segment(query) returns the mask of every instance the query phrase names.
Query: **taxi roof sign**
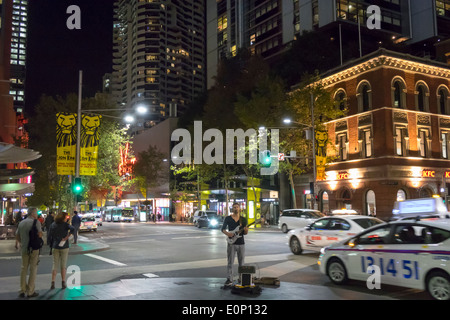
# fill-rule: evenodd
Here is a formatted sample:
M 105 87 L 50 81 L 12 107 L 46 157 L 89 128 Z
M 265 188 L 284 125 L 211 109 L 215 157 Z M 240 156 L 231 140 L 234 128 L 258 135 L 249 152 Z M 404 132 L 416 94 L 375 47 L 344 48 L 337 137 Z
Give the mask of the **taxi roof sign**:
M 402 201 L 396 201 L 392 212 L 395 217 L 413 216 L 426 215 L 441 215 L 443 216 L 448 215 L 447 209 L 441 197 L 434 197 L 430 198 L 426 198 L 410 199 Z
M 333 215 L 358 215 L 358 212 L 354 210 L 350 209 L 342 209 L 338 210 L 334 210 L 330 213 Z

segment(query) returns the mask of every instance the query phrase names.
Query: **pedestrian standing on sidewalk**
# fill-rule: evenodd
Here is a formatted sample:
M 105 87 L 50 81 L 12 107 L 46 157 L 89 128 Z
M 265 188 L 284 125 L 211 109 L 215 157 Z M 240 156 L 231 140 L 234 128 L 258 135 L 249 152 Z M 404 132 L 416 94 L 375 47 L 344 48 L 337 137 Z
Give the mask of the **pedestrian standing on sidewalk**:
M 19 297 L 23 298 L 26 296 L 30 298 L 40 295 L 35 290 L 35 283 L 37 272 L 37 268 L 39 261 L 39 250 L 33 250 L 29 251 L 28 244 L 29 246 L 29 237 L 30 231 L 34 223 L 38 218 L 37 208 L 29 208 L 27 218 L 20 222 L 16 232 L 16 249 L 18 249 L 18 244 L 20 242 L 21 250 L 22 263 L 20 277 L 20 290 Z M 42 228 L 40 222 L 36 221 L 36 227 L 38 232 L 38 236 L 42 239 Z M 29 276 L 27 282 L 28 269 L 29 271 Z
M 74 229 L 74 231 L 73 235 L 74 239 L 73 244 L 77 244 L 78 237 L 78 233 L 81 223 L 81 219 L 78 215 L 78 212 L 76 211 L 74 211 L 72 219 L 72 225 Z
M 238 264 L 240 268 L 244 265 L 245 253 L 245 244 L 244 237 L 248 232 L 247 220 L 245 217 L 241 217 L 240 212 L 241 211 L 239 203 L 234 203 L 232 206 L 232 215 L 226 217 L 221 230 L 227 237 L 232 238 L 234 235 L 233 231 L 238 227 L 242 228 L 242 234 L 233 244 L 227 243 L 227 278 L 224 286 L 231 286 L 233 279 L 233 273 L 232 269 L 234 262 L 236 254 L 238 258 Z
M 67 259 L 69 251 L 69 241 L 68 241 L 70 234 L 75 234 L 75 228 L 65 221 L 67 213 L 61 211 L 55 218 L 55 220 L 52 224 L 49 231 L 50 235 L 49 237 L 51 242 L 51 252 L 53 256 L 52 279 L 51 285 L 51 289 L 55 289 L 55 280 L 59 269 L 61 273 L 62 283 L 62 288 L 65 289 L 66 287 L 66 277 Z

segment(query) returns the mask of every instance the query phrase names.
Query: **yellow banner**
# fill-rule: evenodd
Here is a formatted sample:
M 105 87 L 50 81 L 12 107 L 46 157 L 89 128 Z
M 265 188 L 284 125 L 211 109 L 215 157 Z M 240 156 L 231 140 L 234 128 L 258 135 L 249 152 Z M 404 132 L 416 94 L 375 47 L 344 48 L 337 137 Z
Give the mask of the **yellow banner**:
M 316 158 L 316 180 L 320 181 L 322 180 L 326 180 L 326 177 L 325 172 L 327 159 L 326 156 L 326 152 L 328 137 L 328 133 L 325 131 L 316 131 L 315 135 L 316 143 L 316 150 L 315 154 Z
M 76 131 L 77 115 L 68 113 L 57 113 L 56 117 L 57 117 L 56 135 L 57 143 L 57 175 L 75 175 L 76 149 Z
M 98 115 L 88 115 L 82 114 L 81 119 L 80 146 L 80 175 L 93 176 L 97 174 L 98 147 L 99 143 L 99 130 L 102 116 Z

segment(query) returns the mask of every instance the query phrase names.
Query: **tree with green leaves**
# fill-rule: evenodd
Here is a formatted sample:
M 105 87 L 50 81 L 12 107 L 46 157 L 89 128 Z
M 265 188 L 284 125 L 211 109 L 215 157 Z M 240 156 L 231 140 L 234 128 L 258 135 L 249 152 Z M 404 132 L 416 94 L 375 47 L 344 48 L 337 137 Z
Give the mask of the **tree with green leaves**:
M 324 124 L 328 121 L 335 119 L 345 114 L 346 110 L 340 110 L 333 98 L 331 92 L 323 86 L 318 75 L 309 75 L 305 74 L 302 82 L 301 82 L 287 95 L 286 104 L 288 111 L 285 118 L 289 118 L 295 122 L 292 127 L 282 130 L 280 134 L 281 139 L 280 146 L 281 152 L 287 153 L 292 150 L 296 152 L 296 158 L 291 158 L 287 157 L 285 161 L 280 163 L 280 169 L 287 174 L 290 182 L 294 209 L 297 208 L 294 184 L 294 176 L 302 174 L 306 172 L 310 172 L 314 169 L 312 165 L 315 154 L 313 151 L 312 135 L 308 137 L 306 131 L 312 132 L 311 128 L 314 121 L 314 132 L 327 130 Z
M 56 116 L 57 112 L 76 113 L 78 106 L 78 96 L 70 93 L 66 98 L 42 96 L 39 103 L 35 108 L 33 116 L 29 118 L 26 128 L 29 135 L 29 147 L 40 152 L 43 156 L 34 162 L 35 172 L 33 179 L 35 190 L 32 196 L 28 198 L 27 206 L 45 206 L 51 209 L 56 202 L 61 210 L 68 210 L 74 206 L 74 196 L 68 187 L 71 177 L 56 174 Z M 119 147 L 124 147 L 129 142 L 129 138 L 125 131 L 121 128 L 117 121 L 107 117 L 103 117 L 100 127 L 99 153 L 96 176 L 83 176 L 82 181 L 86 191 L 83 196 L 86 200 L 91 199 L 100 193 L 105 197 L 111 196 L 112 187 L 124 186 L 127 182 L 119 177 L 118 170 L 120 160 Z M 82 102 L 82 109 L 91 110 L 111 109 L 113 106 L 106 95 L 99 94 L 92 98 L 85 98 Z M 114 116 L 119 115 L 108 113 Z
M 160 152 L 155 146 L 149 145 L 148 149 L 144 151 L 140 152 L 136 155 L 136 162 L 133 167 L 134 181 L 145 196 L 145 202 L 148 203 L 148 194 L 151 188 L 155 187 L 162 184 L 166 182 L 168 183 L 168 176 L 164 175 L 166 169 L 163 161 L 165 157 L 164 153 Z

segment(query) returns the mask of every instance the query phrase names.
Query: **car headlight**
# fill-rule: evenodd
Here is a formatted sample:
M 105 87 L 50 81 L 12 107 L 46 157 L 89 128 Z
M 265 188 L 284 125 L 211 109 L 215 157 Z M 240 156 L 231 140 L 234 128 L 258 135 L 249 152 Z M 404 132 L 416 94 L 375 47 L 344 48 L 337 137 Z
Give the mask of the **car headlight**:
M 327 250 L 327 249 L 328 248 L 324 247 L 320 249 L 320 253 L 323 254 L 325 254 Z
M 218 221 L 216 220 L 211 220 L 210 223 L 212 226 L 216 226 L 218 223 Z

